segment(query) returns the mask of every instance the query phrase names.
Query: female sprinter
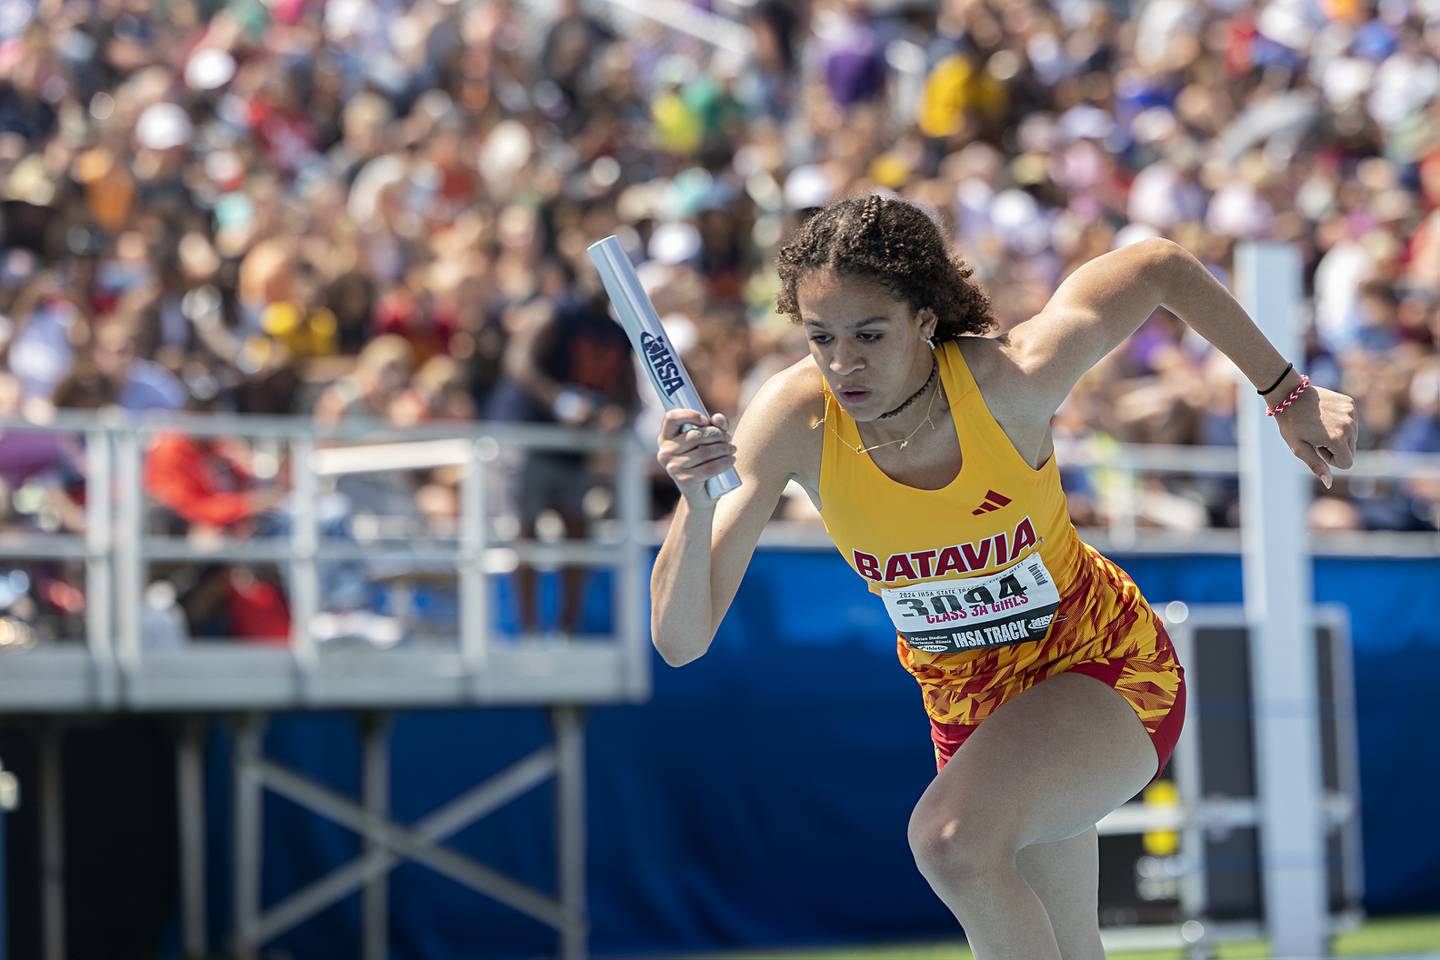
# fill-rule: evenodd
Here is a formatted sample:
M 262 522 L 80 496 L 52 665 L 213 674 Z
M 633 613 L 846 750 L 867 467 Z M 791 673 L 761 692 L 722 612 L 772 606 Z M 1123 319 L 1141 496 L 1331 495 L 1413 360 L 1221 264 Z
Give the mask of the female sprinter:
M 658 458 L 684 495 L 652 573 L 653 640 L 669 664 L 679 666 L 703 655 L 735 594 L 762 529 L 792 478 L 809 493 L 842 555 L 885 605 L 896 627 L 899 660 L 920 684 L 940 768 L 909 820 L 909 841 L 920 872 L 959 920 L 979 960 L 1086 960 L 1103 957 L 1097 918 L 1097 822 L 1156 777 L 1175 747 L 1184 714 L 1184 674 L 1165 631 L 1127 574 L 1077 538 L 1052 454 L 1049 421 L 1077 380 L 1163 304 L 1227 355 L 1279 412 L 1276 422 L 1290 448 L 1328 487 L 1331 468 L 1351 465 L 1356 431 L 1351 398 L 1310 385 L 1270 344 L 1238 304 L 1198 261 L 1169 240 L 1149 240 L 1097 257 L 1067 278 L 1042 312 L 1000 337 L 981 337 L 992 325 L 988 300 L 926 213 L 904 201 L 872 197 L 836 202 L 809 221 L 779 253 L 780 309 L 805 326 L 811 355 L 771 378 L 749 405 L 732 442 L 723 417 L 676 409 L 665 416 Z M 744 480 L 739 490 L 712 504 L 704 480 L 733 465 Z

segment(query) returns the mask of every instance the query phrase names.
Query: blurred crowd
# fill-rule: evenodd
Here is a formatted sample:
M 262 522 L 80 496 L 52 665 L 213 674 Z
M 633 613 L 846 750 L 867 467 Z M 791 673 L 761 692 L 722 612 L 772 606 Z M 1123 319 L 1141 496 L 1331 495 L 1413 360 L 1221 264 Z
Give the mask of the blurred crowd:
M 1435 0 L 887 0 L 695 0 L 695 37 L 630 15 L 602 0 L 3 0 L 0 12 L 0 416 L 46 417 L 51 409 L 211 410 L 409 424 L 490 418 L 654 433 L 658 417 L 607 314 L 584 247 L 619 233 L 710 408 L 735 413 L 767 376 L 805 353 L 804 336 L 774 309 L 773 250 L 806 214 L 840 196 L 887 190 L 921 203 L 942 222 L 991 294 L 1003 330 L 1035 313 L 1070 270 L 1105 251 L 1158 233 L 1181 243 L 1228 283 L 1237 240 L 1280 240 L 1300 248 L 1305 275 L 1303 371 L 1359 400 L 1361 449 L 1440 453 L 1440 3 Z M 1233 445 L 1238 392 L 1229 362 L 1162 310 L 1083 382 L 1054 421 L 1060 442 Z M 235 533 L 286 529 L 285 467 L 239 443 L 162 436 L 146 459 L 145 486 L 163 525 Z M 0 529 L 83 530 L 85 450 L 78 438 L 0 434 Z M 1136 489 L 1106 469 L 1065 469 L 1075 519 L 1093 525 L 1130 510 L 1141 525 L 1200 529 L 1237 523 L 1235 484 L 1180 477 L 1149 477 Z M 591 461 L 533 454 L 512 461 L 508 511 L 518 536 L 534 536 L 548 509 L 572 533 L 609 508 L 584 489 L 604 476 Z M 1430 530 L 1440 527 L 1440 481 L 1342 480 L 1311 509 L 1316 528 Z M 435 530 L 455 521 L 456 476 L 415 471 L 376 491 L 358 483 L 332 534 L 347 538 L 368 494 Z M 261 610 L 255 632 L 284 634 L 283 589 L 232 577 L 213 592 L 228 629 Z M 55 572 L 41 602 L 79 609 L 74 576 Z M 668 511 L 674 490 L 657 477 L 657 504 Z M 580 617 L 567 593 L 561 621 Z

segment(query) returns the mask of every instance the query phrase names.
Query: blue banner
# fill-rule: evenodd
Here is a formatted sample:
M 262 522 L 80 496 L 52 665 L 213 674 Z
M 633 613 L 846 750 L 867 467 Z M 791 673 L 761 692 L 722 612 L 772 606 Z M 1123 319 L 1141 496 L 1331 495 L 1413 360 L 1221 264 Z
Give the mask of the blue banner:
M 933 775 L 933 756 L 917 687 L 896 662 L 893 635 L 882 607 L 833 551 L 760 550 L 709 654 L 679 671 L 655 659 L 655 696 L 647 706 L 596 709 L 588 718 L 588 867 L 594 954 L 671 956 L 689 951 L 944 937 L 959 931 L 912 865 L 905 834 L 910 809 Z M 1440 789 L 1440 722 L 1430 710 L 1440 669 L 1440 629 L 1427 601 L 1440 585 L 1440 559 L 1321 559 L 1316 562 L 1315 599 L 1349 608 L 1355 655 L 1368 910 L 1377 913 L 1440 910 L 1440 832 L 1435 815 Z M 408 823 L 546 741 L 546 719 L 538 710 L 411 712 L 396 718 L 392 804 L 396 818 Z M 414 864 L 390 874 L 392 941 L 397 958 L 552 956 L 556 941 L 549 929 Z M 555 890 L 553 790 L 548 784 L 451 840 L 456 849 L 548 893 Z M 355 836 L 272 795 L 265 802 L 264 901 L 268 906 L 360 852 Z M 353 719 L 335 714 L 278 718 L 267 739 L 270 756 L 352 796 L 358 795 L 359 743 Z M 1242 574 L 1238 557 L 1186 556 L 1116 557 L 1153 601 L 1240 602 Z M 358 955 L 359 898 L 353 895 L 281 938 L 277 945 L 303 958 Z M 228 750 L 219 742 L 211 757 L 212 913 L 217 934 L 228 929 Z M 589 630 L 608 628 L 608 582 L 597 576 L 589 588 Z M 823 606 L 797 606 L 793 597 L 824 597 Z

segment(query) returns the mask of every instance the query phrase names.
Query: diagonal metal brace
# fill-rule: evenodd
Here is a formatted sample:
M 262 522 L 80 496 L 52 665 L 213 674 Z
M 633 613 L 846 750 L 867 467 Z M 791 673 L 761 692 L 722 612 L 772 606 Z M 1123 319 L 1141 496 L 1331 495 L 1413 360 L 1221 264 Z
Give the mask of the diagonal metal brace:
M 556 774 L 556 751 L 551 745 L 538 750 L 424 817 L 414 824 L 412 831 L 417 837 L 435 841 L 442 840 L 492 812 Z M 258 930 L 262 939 L 269 939 L 342 898 L 369 880 L 387 872 L 399 864 L 403 858 L 388 850 L 379 850 L 357 857 L 296 892 L 267 911 L 260 920 Z
M 272 761 L 260 760 L 257 766 L 263 784 L 280 794 L 390 848 L 357 858 L 279 904 L 262 917 L 257 929 L 260 943 L 349 892 L 369 878 L 393 868 L 402 858 L 413 860 L 551 926 L 561 928 L 571 919 L 559 902 L 435 842 L 530 789 L 558 771 L 555 748 L 545 746 L 474 790 L 429 815 L 409 830 L 387 820 L 377 820 L 355 802 Z

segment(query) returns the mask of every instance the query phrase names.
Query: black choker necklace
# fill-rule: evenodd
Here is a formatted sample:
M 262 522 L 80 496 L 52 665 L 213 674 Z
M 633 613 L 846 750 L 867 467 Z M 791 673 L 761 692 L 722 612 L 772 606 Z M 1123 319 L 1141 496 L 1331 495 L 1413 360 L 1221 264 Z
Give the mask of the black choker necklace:
M 896 416 L 911 405 L 928 390 L 935 381 L 938 374 L 938 362 L 932 355 L 932 369 L 929 376 L 923 385 L 913 394 L 898 406 L 890 411 L 879 415 L 876 419 L 887 419 Z

